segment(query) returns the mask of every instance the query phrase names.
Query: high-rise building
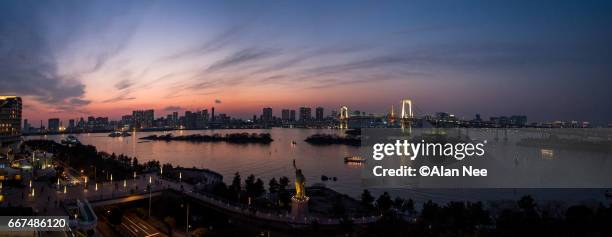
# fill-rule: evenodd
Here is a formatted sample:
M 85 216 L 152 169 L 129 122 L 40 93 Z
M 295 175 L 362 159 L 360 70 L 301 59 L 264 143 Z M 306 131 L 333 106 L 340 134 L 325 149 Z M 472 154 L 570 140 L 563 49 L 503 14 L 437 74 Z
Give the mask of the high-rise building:
M 185 128 L 190 129 L 191 129 L 195 128 L 196 118 L 195 114 L 190 111 L 185 111 L 185 116 L 184 114 L 185 120 L 185 125 L 184 123 Z
M 324 117 L 324 108 L 322 107 L 317 107 L 315 112 L 316 120 L 319 121 L 323 121 Z
M 28 123 L 28 119 L 24 119 L 23 129 L 22 132 L 25 133 L 29 133 L 31 125 L 30 127 L 30 124 Z
M 74 119 L 70 119 L 69 122 L 69 126 L 67 126 L 71 129 L 75 128 L 75 120 Z
M 262 114 L 262 118 L 263 122 L 268 122 L 272 121 L 272 108 L 266 107 L 268 108 L 263 108 Z
M 290 110 L 290 114 L 289 121 L 293 121 L 292 122 L 296 121 L 296 110 Z
M 202 109 L 202 117 L 204 124 L 207 124 L 210 120 L 210 116 L 208 112 L 208 109 L 204 109 L 203 111 Z
M 311 112 L 311 108 L 307 107 L 300 107 L 300 111 L 299 116 L 300 121 L 303 122 L 310 121 L 312 118 Z
M 12 137 L 21 135 L 22 106 L 22 101 L 20 97 L 12 96 L 0 96 L 0 137 Z
M 283 109 L 281 114 L 281 118 L 283 122 L 286 122 L 290 120 L 290 110 L 288 109 Z
M 211 121 L 215 121 L 215 109 L 213 106 L 211 109 Z
M 139 110 L 133 111 L 132 117 L 133 121 L 133 126 L 136 128 L 148 128 L 153 127 L 154 123 L 154 110 L 150 109 L 151 110 Z
M 48 119 L 48 128 L 49 132 L 59 132 L 60 130 L 60 119 L 58 118 L 52 118 Z
M 172 115 L 172 120 L 175 125 L 177 125 L 179 121 L 179 119 L 178 112 L 173 112 Z

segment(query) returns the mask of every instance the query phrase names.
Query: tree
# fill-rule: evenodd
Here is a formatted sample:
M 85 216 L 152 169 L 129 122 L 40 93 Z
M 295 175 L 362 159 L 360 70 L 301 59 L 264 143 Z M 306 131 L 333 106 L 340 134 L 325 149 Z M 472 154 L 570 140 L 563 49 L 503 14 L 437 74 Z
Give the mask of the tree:
M 165 223 L 168 230 L 168 231 L 169 236 L 172 236 L 172 232 L 173 228 L 176 226 L 176 221 L 173 217 L 169 216 L 166 216 L 163 221 Z
M 265 193 L 265 191 L 264 182 L 259 178 L 258 177 L 254 185 L 254 193 L 255 197 L 259 197 Z
M 276 194 L 279 190 L 280 187 L 278 181 L 274 178 L 272 178 L 269 182 L 269 193 L 272 194 Z
M 517 203 L 518 207 L 524 211 L 528 212 L 531 211 L 535 210 L 536 205 L 535 201 L 531 196 L 527 195 L 528 196 L 523 196 Z
M 138 159 L 135 157 L 132 159 L 132 166 L 135 170 L 136 167 L 138 167 L 139 163 Z
M 252 198 L 253 198 L 256 196 L 255 189 L 255 176 L 252 174 L 248 176 L 245 181 L 245 190 L 248 196 Z
M 403 206 L 405 201 L 404 199 L 400 197 L 396 197 L 393 202 L 393 207 L 397 209 L 397 210 L 401 210 Z
M 242 188 L 241 187 L 241 178 L 239 173 L 237 172 L 236 172 L 231 184 L 228 188 L 228 194 L 229 198 L 233 200 L 237 200 L 238 199 Z
M 390 196 L 387 192 L 384 192 L 376 201 L 376 205 L 382 212 L 386 211 L 390 209 L 393 203 Z
M 407 213 L 411 216 L 415 214 L 416 212 L 414 201 L 411 199 L 407 199 L 409 200 L 405 201 L 401 209 L 402 211 L 409 212 Z
M 280 178 L 279 183 L 279 189 L 281 189 L 282 190 L 287 188 L 289 184 L 289 179 L 286 177 L 284 176 Z
M 365 206 L 369 208 L 371 208 L 373 203 L 375 199 L 367 189 L 364 189 L 362 194 L 361 195 L 361 203 Z

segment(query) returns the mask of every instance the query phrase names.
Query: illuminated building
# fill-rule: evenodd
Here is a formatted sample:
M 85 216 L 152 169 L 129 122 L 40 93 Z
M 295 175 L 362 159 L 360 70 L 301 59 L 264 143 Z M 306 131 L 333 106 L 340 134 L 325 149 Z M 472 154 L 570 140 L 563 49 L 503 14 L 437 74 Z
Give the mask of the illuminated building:
M 0 96 L 0 138 L 17 137 L 21 135 L 22 105 L 22 101 L 20 97 L 12 96 Z

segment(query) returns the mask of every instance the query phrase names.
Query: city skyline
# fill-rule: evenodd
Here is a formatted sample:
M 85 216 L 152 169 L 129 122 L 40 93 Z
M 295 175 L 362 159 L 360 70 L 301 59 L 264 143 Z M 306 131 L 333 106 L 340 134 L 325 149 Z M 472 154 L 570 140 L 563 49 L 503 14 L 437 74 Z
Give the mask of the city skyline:
M 507 114 L 526 114 L 535 121 L 558 120 L 587 120 L 604 124 L 610 120 L 612 103 L 608 90 L 612 85 L 610 65 L 612 33 L 609 2 L 571 3 L 486 2 L 454 3 L 395 2 L 350 4 L 343 2 L 273 2 L 266 4 L 224 2 L 220 3 L 184 2 L 84 2 L 54 1 L 46 2 L 8 1 L 0 10 L 0 48 L 0 93 L 21 96 L 24 102 L 24 118 L 35 121 L 56 117 L 65 120 L 92 115 L 117 118 L 136 109 L 153 109 L 166 112 L 192 110 L 213 107 L 239 118 L 249 118 L 254 114 L 260 115 L 262 107 L 273 107 L 278 118 L 280 109 L 323 106 L 328 111 L 346 105 L 350 108 L 381 114 L 404 98 L 412 99 L 423 114 L 449 110 L 468 119 L 478 112 L 485 117 Z

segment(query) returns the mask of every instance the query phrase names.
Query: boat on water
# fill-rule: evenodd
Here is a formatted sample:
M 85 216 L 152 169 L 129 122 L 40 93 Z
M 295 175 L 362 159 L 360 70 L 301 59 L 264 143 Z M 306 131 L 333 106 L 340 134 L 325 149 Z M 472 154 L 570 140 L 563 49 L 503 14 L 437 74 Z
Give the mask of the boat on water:
M 366 161 L 366 159 L 359 156 L 348 156 L 344 158 L 344 162 L 347 163 L 365 163 Z
M 80 142 L 75 136 L 71 135 L 70 135 L 65 138 L 66 139 L 61 140 L 61 143 L 67 145 L 75 145 L 80 144 Z
M 107 136 L 112 137 L 126 137 L 131 136 L 131 133 L 130 133 L 126 131 L 115 131 L 113 132 L 112 132 Z

